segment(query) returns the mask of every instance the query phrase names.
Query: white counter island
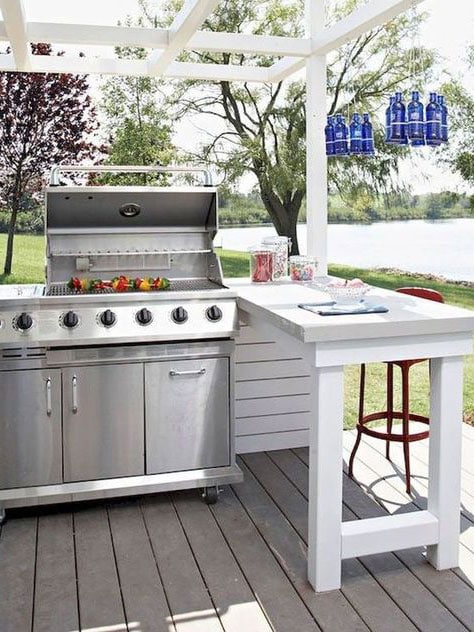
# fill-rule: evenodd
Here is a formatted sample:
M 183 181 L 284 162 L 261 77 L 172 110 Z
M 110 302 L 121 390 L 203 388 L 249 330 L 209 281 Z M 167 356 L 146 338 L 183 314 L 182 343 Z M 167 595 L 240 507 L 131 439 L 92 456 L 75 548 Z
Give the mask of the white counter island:
M 377 288 L 371 289 L 365 300 L 389 307 L 388 313 L 327 316 L 321 316 L 299 308 L 298 303 L 315 303 L 329 299 L 327 295 L 289 282 L 269 284 L 252 284 L 246 279 L 232 279 L 228 284 L 238 291 L 241 318 L 256 331 L 277 341 L 291 352 L 305 359 L 310 376 L 313 418 L 310 422 L 308 577 L 316 592 L 340 588 L 342 559 L 424 545 L 428 546 L 428 559 L 438 570 L 456 567 L 458 560 L 461 454 L 462 384 L 463 355 L 471 353 L 474 312 Z M 343 367 L 348 364 L 417 358 L 429 358 L 431 363 L 430 440 L 430 471 L 427 510 L 418 512 L 342 523 L 342 493 Z

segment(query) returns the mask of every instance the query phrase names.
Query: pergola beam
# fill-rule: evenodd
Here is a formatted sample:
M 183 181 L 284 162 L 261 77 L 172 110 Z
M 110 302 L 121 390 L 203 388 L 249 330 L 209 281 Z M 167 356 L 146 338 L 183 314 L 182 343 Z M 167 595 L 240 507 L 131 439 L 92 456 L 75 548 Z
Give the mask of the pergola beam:
M 218 0 L 187 0 L 180 12 L 176 16 L 170 28 L 170 34 L 168 46 L 162 51 L 155 51 L 150 54 L 148 61 L 149 74 L 154 75 L 161 75 L 169 64 L 174 60 L 206 18 L 214 9 L 218 3 Z
M 37 72 L 86 74 L 100 74 L 130 76 L 149 76 L 147 61 L 112 58 L 95 58 L 60 56 L 39 56 L 32 56 L 31 63 L 31 71 Z M 246 66 L 171 62 L 163 74 L 165 78 L 173 78 L 218 81 L 268 82 L 268 68 Z M 0 55 L 0 71 L 17 71 L 13 55 Z
M 28 22 L 26 28 L 28 40 L 34 42 L 47 42 L 57 44 L 68 44 L 80 46 L 132 46 L 155 49 L 165 49 L 169 42 L 169 30 L 156 28 L 73 24 L 68 24 L 41 22 Z M 204 50 L 212 52 L 222 52 L 239 53 L 243 51 L 247 53 L 274 56 L 305 57 L 311 54 L 311 42 L 309 38 L 294 38 L 290 37 L 204 31 L 197 31 L 184 46 L 184 50 Z M 0 41 L 8 41 L 4 23 L 0 20 Z
M 312 53 L 319 55 L 325 54 L 358 37 L 376 27 L 385 24 L 413 6 L 415 6 L 424 0 L 370 0 L 372 1 L 356 9 L 333 25 L 322 30 L 313 39 Z
M 0 0 L 0 8 L 3 18 L 5 35 L 10 44 L 15 64 L 16 69 L 26 72 L 31 71 L 31 56 L 26 29 L 26 25 L 24 9 L 22 0 Z

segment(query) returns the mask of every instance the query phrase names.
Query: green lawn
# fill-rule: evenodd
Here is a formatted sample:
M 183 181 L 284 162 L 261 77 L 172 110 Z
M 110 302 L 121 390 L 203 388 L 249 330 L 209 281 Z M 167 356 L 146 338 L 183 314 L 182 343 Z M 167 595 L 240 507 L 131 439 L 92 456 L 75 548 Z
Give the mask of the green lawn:
M 371 284 L 391 289 L 402 286 L 412 285 L 431 287 L 442 292 L 447 302 L 474 310 L 474 290 L 470 288 L 408 275 L 387 273 L 374 270 L 366 270 L 337 265 L 331 265 L 329 270 L 331 274 L 348 278 L 356 276 Z M 44 281 L 44 240 L 42 236 L 17 235 L 15 239 L 13 274 L 7 278 L 0 275 L 0 283 L 31 283 Z M 429 384 L 427 362 L 412 368 L 412 411 L 427 415 Z M 366 411 L 384 409 L 385 373 L 385 365 L 374 364 L 369 367 Z M 358 392 L 358 366 L 353 366 L 346 369 L 346 402 L 345 419 L 346 427 L 352 427 L 356 420 Z M 219 251 L 225 276 L 229 277 L 247 276 L 249 272 L 248 254 L 239 252 L 227 251 Z M 474 422 L 474 355 L 466 358 L 464 389 L 465 419 Z M 0 234 L 0 262 L 3 268 L 6 240 L 6 235 Z M 400 385 L 397 379 L 396 386 L 398 400 L 400 396 Z

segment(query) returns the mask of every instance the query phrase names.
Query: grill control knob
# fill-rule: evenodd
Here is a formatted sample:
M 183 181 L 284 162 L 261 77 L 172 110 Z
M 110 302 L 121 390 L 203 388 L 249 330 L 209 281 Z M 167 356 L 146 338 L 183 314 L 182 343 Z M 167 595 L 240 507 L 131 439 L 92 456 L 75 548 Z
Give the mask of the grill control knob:
M 100 320 L 101 324 L 105 327 L 110 327 L 114 325 L 116 321 L 116 314 L 109 309 L 106 309 L 100 316 Z
M 207 309 L 206 312 L 206 316 L 209 321 L 216 322 L 222 319 L 222 311 L 217 305 L 213 305 Z
M 73 328 L 77 326 L 79 322 L 79 320 L 78 316 L 75 312 L 71 311 L 68 311 L 63 315 L 62 322 L 65 328 Z
M 24 312 L 17 317 L 15 323 L 19 330 L 26 331 L 28 330 L 32 327 L 33 323 L 33 319 L 28 313 Z
M 184 308 L 180 306 L 173 310 L 172 314 L 172 318 L 175 323 L 181 324 L 187 321 L 188 317 L 188 313 L 187 312 Z
M 152 320 L 152 314 L 147 308 L 143 308 L 137 312 L 136 315 L 136 319 L 139 324 L 144 325 L 148 325 Z

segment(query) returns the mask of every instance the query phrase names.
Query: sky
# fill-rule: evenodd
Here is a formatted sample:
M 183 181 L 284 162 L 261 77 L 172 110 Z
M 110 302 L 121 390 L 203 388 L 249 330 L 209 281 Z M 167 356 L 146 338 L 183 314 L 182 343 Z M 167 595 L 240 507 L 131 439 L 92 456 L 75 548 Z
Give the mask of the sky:
M 474 72 L 469 73 L 463 61 L 467 46 L 474 43 L 474 2 L 470 0 L 452 0 L 448 2 L 440 0 L 426 0 L 418 6 L 428 13 L 428 18 L 421 29 L 420 42 L 427 47 L 435 49 L 443 59 L 443 65 L 454 75 L 462 74 L 464 84 L 474 95 Z M 128 14 L 135 14 L 137 10 L 137 0 L 82 0 L 75 2 L 60 0 L 23 0 L 28 21 L 52 21 L 88 24 L 103 24 L 114 25 Z M 447 189 L 467 190 L 460 179 L 434 165 L 428 148 L 424 148 L 418 155 L 413 154 L 415 165 L 409 160 L 401 167 L 401 179 L 405 184 L 412 187 L 414 194 Z M 198 139 L 201 134 L 198 128 L 191 122 L 186 122 L 178 131 L 176 138 L 177 143 L 187 149 L 192 149 L 193 139 Z M 86 53 L 94 54 L 94 51 L 82 47 Z M 441 76 L 441 81 L 448 78 Z M 100 53 L 97 47 L 95 54 Z

